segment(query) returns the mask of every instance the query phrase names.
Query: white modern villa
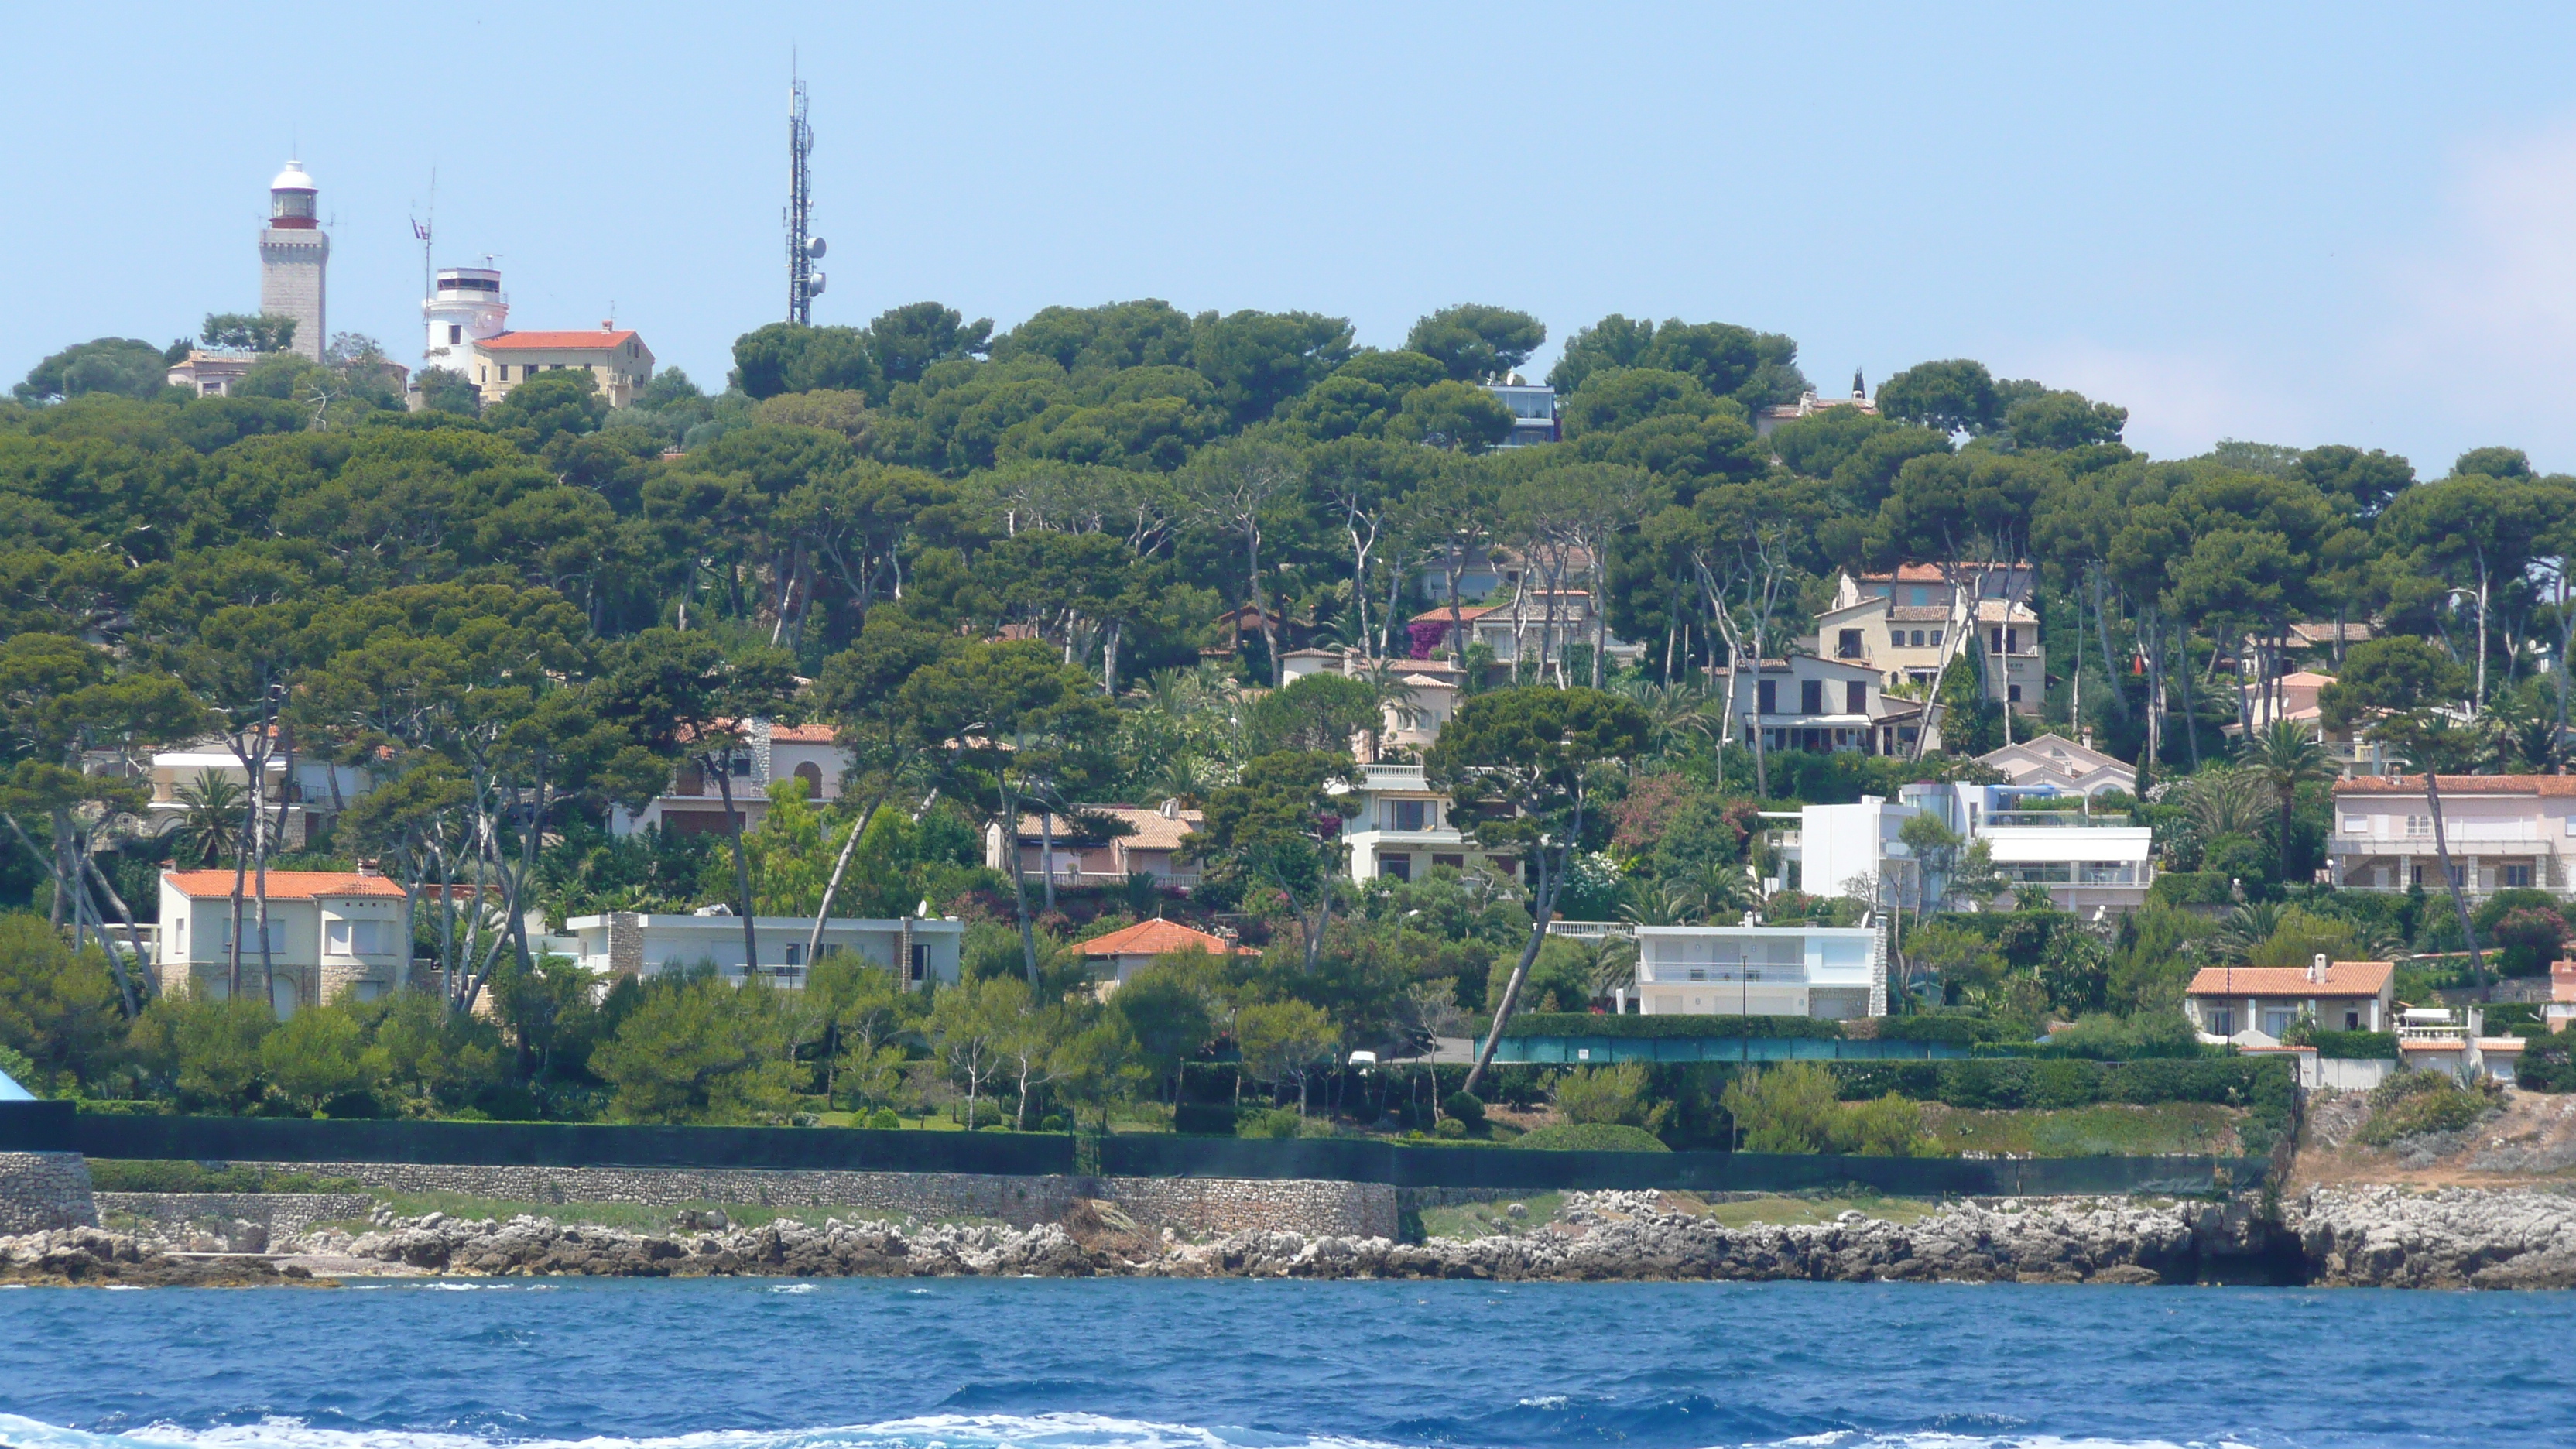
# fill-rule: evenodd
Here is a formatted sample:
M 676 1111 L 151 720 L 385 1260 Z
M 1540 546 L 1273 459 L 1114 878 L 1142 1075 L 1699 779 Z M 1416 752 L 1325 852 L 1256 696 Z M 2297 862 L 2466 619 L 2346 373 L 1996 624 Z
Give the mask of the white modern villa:
M 1736 925 L 1638 926 L 1637 994 L 1640 1014 L 1797 1016 L 1839 1020 L 1881 1015 L 1886 1012 L 1886 965 L 1878 931 L 1865 927 L 1827 927 L 1798 923 L 1759 925 Z

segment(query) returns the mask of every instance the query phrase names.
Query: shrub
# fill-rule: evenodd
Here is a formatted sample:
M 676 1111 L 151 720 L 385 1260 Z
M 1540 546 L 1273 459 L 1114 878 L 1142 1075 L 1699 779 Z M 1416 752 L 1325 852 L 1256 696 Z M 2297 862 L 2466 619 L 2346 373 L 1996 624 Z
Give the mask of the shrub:
M 1742 1132 L 1743 1149 L 1752 1152 L 1801 1153 L 1840 1153 L 1885 1156 L 1914 1156 L 1925 1143 L 1917 1104 L 1891 1094 L 1869 1102 L 1844 1104 L 1834 1074 L 1815 1063 L 1790 1063 L 1734 1079 L 1726 1088 L 1721 1101 Z
M 91 1159 L 88 1163 L 93 1189 L 104 1192 L 229 1193 L 233 1194 L 355 1192 L 365 1190 L 356 1180 L 297 1173 L 277 1173 L 245 1166 L 210 1167 L 194 1161 Z
M 868 1114 L 864 1124 L 869 1130 L 899 1130 L 901 1126 L 900 1118 L 890 1107 L 878 1107 Z
M 1464 1139 L 1467 1135 L 1466 1125 L 1455 1117 L 1445 1117 L 1434 1123 L 1433 1132 L 1437 1138 L 1454 1141 Z
M 2391 1032 L 2345 1031 L 2315 1031 L 2308 1034 L 2305 1044 L 2315 1047 L 2321 1058 L 2351 1060 L 2399 1060 L 2397 1036 Z
M 1482 1127 L 1485 1120 L 1485 1105 L 1481 1098 L 1462 1090 L 1451 1094 L 1442 1101 L 1441 1108 L 1445 1115 L 1470 1130 Z
M 1552 1125 L 1524 1134 L 1509 1145 L 1517 1149 L 1646 1152 L 1667 1152 L 1671 1149 L 1651 1133 L 1637 1127 L 1618 1123 L 1577 1122 Z
M 1984 1018 L 1947 1015 L 1913 1015 L 1881 1019 L 1878 1026 L 1878 1037 L 1883 1040 L 1927 1041 L 1962 1046 L 1968 1046 L 1994 1037 L 1996 1024 Z
M 1237 1129 L 1237 1135 L 1250 1138 L 1284 1139 L 1297 1137 L 1303 1124 L 1300 1116 L 1295 1110 L 1284 1108 L 1272 1108 L 1251 1114 L 1240 1123 Z
M 1574 1069 L 1559 1079 L 1551 1096 L 1555 1106 L 1572 1124 L 1615 1124 L 1650 1130 L 1659 1125 L 1669 1111 L 1669 1104 L 1647 1106 L 1648 1073 L 1642 1065 L 1633 1063 L 1610 1067 Z
M 2408 1070 L 2395 1073 L 2370 1092 L 2371 1116 L 2356 1135 L 2356 1140 L 2368 1146 L 2386 1146 L 2403 1139 L 2427 1133 L 2458 1130 L 2472 1124 L 2494 1104 L 2486 1091 L 2463 1086 L 2446 1072 L 2434 1070 Z

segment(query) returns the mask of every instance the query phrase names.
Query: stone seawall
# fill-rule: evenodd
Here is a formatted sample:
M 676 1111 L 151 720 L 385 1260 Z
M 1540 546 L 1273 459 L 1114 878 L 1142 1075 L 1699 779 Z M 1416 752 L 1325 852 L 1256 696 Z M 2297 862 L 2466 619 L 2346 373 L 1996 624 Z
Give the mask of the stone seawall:
M 1397 1190 L 1389 1185 L 1332 1181 L 1050 1176 L 1022 1177 L 981 1174 L 768 1170 L 511 1167 L 339 1162 L 235 1163 L 260 1170 L 349 1179 L 378 1192 L 441 1192 L 533 1204 L 618 1203 L 663 1207 L 716 1204 L 829 1209 L 925 1221 L 989 1218 L 1021 1228 L 1061 1221 L 1081 1198 L 1109 1202 L 1142 1227 L 1193 1238 L 1288 1230 L 1313 1236 L 1395 1236 L 1398 1224 Z
M 93 1225 L 97 1222 L 90 1177 L 83 1155 L 65 1152 L 0 1152 L 0 1234 L 18 1234 Z
M 368 1219 L 376 1200 L 366 1193 L 149 1193 L 103 1192 L 94 1194 L 99 1220 L 108 1226 L 149 1223 L 160 1235 L 207 1239 L 212 1251 L 265 1251 L 269 1244 L 304 1235 L 320 1223 Z

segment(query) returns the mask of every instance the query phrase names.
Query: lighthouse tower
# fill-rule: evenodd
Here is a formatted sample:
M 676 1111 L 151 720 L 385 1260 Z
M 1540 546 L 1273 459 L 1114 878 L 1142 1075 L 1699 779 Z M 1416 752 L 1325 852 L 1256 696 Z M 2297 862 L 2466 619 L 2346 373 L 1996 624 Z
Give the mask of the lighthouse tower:
M 262 313 L 292 317 L 297 322 L 290 350 L 319 363 L 326 347 L 325 282 L 330 240 L 318 225 L 315 183 L 295 159 L 272 182 L 270 216 L 259 237 Z
M 471 379 L 474 374 L 473 344 L 498 336 L 507 330 L 508 299 L 501 289 L 500 272 L 490 268 L 444 268 L 437 271 L 432 295 L 422 303 L 426 326 L 423 366 L 445 368 Z

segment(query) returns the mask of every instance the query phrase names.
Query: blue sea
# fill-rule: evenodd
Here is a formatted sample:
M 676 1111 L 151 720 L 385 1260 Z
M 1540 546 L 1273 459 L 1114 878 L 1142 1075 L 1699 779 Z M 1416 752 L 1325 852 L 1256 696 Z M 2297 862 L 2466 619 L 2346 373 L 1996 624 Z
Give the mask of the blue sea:
M 0 1443 L 23 1449 L 498 1449 L 1373 1449 L 1377 1446 L 1636 1446 L 1641 1449 L 2203 1445 L 2294 1446 L 2576 1443 L 2576 1295 L 1909 1285 L 1575 1285 L 1074 1281 L 512 1281 L 373 1282 L 335 1290 L 0 1290 Z

